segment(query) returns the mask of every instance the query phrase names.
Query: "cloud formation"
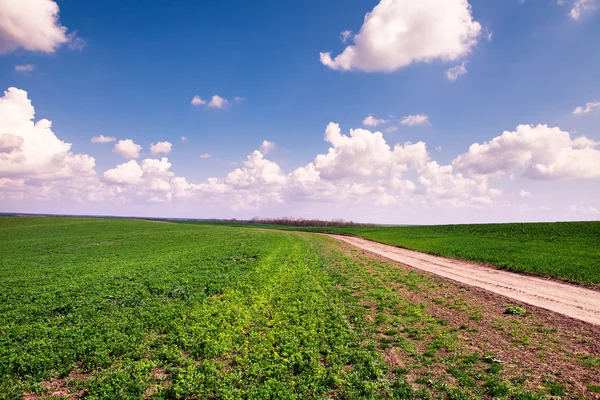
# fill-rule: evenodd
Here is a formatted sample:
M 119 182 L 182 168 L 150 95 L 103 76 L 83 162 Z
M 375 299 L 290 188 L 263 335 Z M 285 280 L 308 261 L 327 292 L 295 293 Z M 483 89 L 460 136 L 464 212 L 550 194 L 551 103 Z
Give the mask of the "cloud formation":
M 325 66 L 337 70 L 361 70 L 369 72 L 378 71 L 390 72 L 417 62 L 429 62 L 438 59 L 444 62 L 454 61 L 467 55 L 477 43 L 482 30 L 481 24 L 473 20 L 470 3 L 466 0 L 382 0 L 371 12 L 367 13 L 360 31 L 352 39 L 354 44 L 346 47 L 342 53 L 332 58 L 330 51 L 320 53 L 320 60 Z M 342 40 L 350 40 L 350 34 L 342 33 Z
M 135 144 L 132 139 L 120 140 L 114 147 L 112 151 L 119 154 L 126 158 L 135 159 L 139 158 L 139 154 L 143 147 L 137 144 Z
M 600 177 L 600 155 L 599 144 L 585 137 L 572 137 L 568 132 L 542 125 L 519 125 L 514 132 L 505 132 L 488 142 L 474 144 L 447 166 L 432 159 L 424 142 L 390 144 L 381 132 L 364 129 L 351 129 L 345 134 L 337 123 L 328 123 L 323 136 L 329 148 L 317 155 L 305 165 L 286 172 L 278 163 L 267 158 L 274 147 L 273 142 L 265 141 L 247 156 L 242 165 L 222 175 L 193 183 L 171 171 L 171 161 L 165 157 L 137 160 L 141 147 L 128 138 L 115 145 L 126 158 L 133 158 L 97 175 L 94 158 L 84 154 L 76 154 L 71 151 L 71 144 L 60 141 L 52 131 L 50 121 L 42 119 L 34 123 L 34 110 L 26 92 L 11 87 L 0 100 L 0 199 L 40 202 L 72 200 L 84 204 L 92 203 L 137 206 L 167 203 L 193 210 L 219 206 L 221 210 L 257 212 L 281 206 L 294 207 L 318 204 L 318 209 L 345 209 L 360 207 L 371 210 L 404 210 L 408 212 L 422 212 L 433 209 L 485 209 L 508 201 L 493 183 L 501 178 L 554 180 L 563 179 L 587 179 Z M 525 197 L 531 193 L 525 188 L 516 194 Z
M 191 104 L 195 106 L 202 105 L 206 104 L 206 102 L 197 95 L 196 95 L 192 98 L 191 103 Z
M 91 142 L 94 143 L 98 144 L 99 143 L 108 143 L 116 141 L 116 138 L 114 137 L 108 137 L 101 134 L 102 135 L 96 136 L 91 138 Z
M 229 101 L 217 95 L 213 95 L 212 100 L 208 103 L 208 107 L 215 108 L 222 108 L 228 105 Z
M 579 106 L 574 109 L 573 112 L 574 115 L 581 115 L 589 113 L 595 110 L 600 110 L 600 102 L 589 102 L 584 106 Z
M 381 124 L 383 124 L 387 122 L 386 120 L 382 119 L 378 119 L 374 117 L 372 116 L 374 115 L 368 115 L 362 122 L 362 124 L 365 126 L 371 126 L 375 127 Z
M 75 39 L 74 35 L 67 34 L 67 28 L 61 25 L 58 20 L 59 6 L 52 0 L 5 0 L 0 2 L 0 54 L 10 52 L 20 48 L 30 51 L 38 51 L 52 53 L 59 47 Z
M 424 125 L 428 125 L 430 124 L 428 116 L 424 114 L 418 114 L 414 115 L 410 115 L 406 116 L 401 120 L 401 124 L 404 125 L 411 126 Z
M 532 179 L 564 179 L 593 178 L 600 177 L 600 152 L 597 148 L 599 144 L 583 136 L 572 139 L 569 132 L 562 131 L 557 127 L 553 128 L 541 124 L 536 126 L 530 125 L 519 125 L 515 131 L 505 131 L 502 135 L 482 144 L 476 143 L 470 146 L 469 150 L 455 159 L 452 164 L 457 170 L 474 175 L 497 176 L 508 174 L 519 175 Z
M 459 77 L 467 73 L 467 71 L 464 61 L 462 64 L 454 67 L 449 68 L 446 72 L 446 76 L 448 80 L 452 81 L 456 81 Z
M 259 151 L 264 155 L 266 155 L 276 149 L 276 144 L 273 142 L 266 140 L 264 140 L 261 145 L 260 144 Z
M 599 6 L 599 0 L 574 0 L 572 7 L 569 14 L 572 19 L 577 20 L 585 13 L 590 13 L 596 10 Z M 563 3 L 565 0 L 559 0 L 559 3 Z
M 171 152 L 172 148 L 172 144 L 167 141 L 163 141 L 165 142 L 159 142 L 155 144 L 153 142 L 151 145 L 151 153 L 154 155 L 164 154 L 165 155 Z
M 211 108 L 223 108 L 230 104 L 228 100 L 220 96 L 215 94 L 208 103 L 199 96 L 195 95 L 191 101 L 191 104 L 195 106 L 206 105 Z M 241 97 L 235 97 L 233 102 L 240 103 L 245 100 Z

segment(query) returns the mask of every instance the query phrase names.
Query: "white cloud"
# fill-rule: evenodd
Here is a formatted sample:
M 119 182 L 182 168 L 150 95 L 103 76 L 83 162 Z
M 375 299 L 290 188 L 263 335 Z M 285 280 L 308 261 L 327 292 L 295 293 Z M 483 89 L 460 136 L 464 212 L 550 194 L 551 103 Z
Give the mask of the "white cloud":
M 58 139 L 52 130 L 52 124 L 49 120 L 41 119 L 34 123 L 34 108 L 25 91 L 15 88 L 9 88 L 0 99 L 0 174 L 3 180 L 0 197 L 21 198 L 28 195 L 35 199 L 44 199 L 56 198 L 62 193 L 72 193 L 79 189 L 77 196 L 90 198 L 98 188 L 94 169 L 95 159 L 85 154 L 75 154 L 71 152 L 71 144 Z
M 206 105 L 211 108 L 223 108 L 230 104 L 228 100 L 218 95 L 213 95 L 211 99 L 208 103 L 197 95 L 191 100 L 191 104 L 195 106 Z M 235 97 L 233 102 L 239 103 L 243 102 L 245 98 L 239 97 Z
M 531 195 L 531 193 L 530 192 L 523 189 L 521 189 L 520 193 L 519 191 L 519 196 L 524 197 L 530 197 Z
M 139 157 L 139 154 L 143 147 L 135 143 L 130 138 L 125 140 L 120 140 L 114 147 L 113 152 L 121 154 L 123 157 L 135 159 Z
M 200 105 L 206 104 L 207 103 L 203 100 L 197 95 L 195 95 L 191 101 L 191 104 L 195 106 Z
M 207 159 L 211 157 L 211 154 L 207 153 L 203 153 L 205 154 L 201 154 L 199 157 L 202 159 Z
M 343 43 L 347 43 L 347 42 L 352 36 L 352 31 L 348 30 L 346 30 L 340 33 L 340 38 L 342 42 Z
M 185 136 L 181 136 L 180 140 L 181 138 L 181 142 L 182 140 L 183 142 L 187 141 L 187 137 Z
M 321 63 L 333 69 L 340 70 L 393 71 L 415 62 L 428 62 L 439 59 L 445 62 L 456 60 L 467 55 L 476 44 L 482 30 L 481 25 L 472 18 L 470 5 L 467 0 L 383 0 L 369 13 L 367 13 L 359 33 L 353 37 L 354 44 L 346 47 L 344 51 L 332 59 L 330 52 L 320 54 Z
M 259 149 L 260 152 L 264 155 L 266 155 L 271 152 L 276 148 L 276 144 L 273 142 L 266 140 L 264 140 L 261 145 Z
M 59 6 L 53 0 L 2 0 L 0 4 L 0 54 L 10 52 L 20 48 L 30 51 L 38 51 L 50 53 L 55 51 L 58 47 L 75 39 L 74 35 L 67 34 L 67 28 L 61 25 L 58 20 Z
M 404 125 L 412 126 L 423 125 L 428 125 L 430 124 L 428 115 L 423 114 L 415 114 L 417 115 L 412 115 L 406 116 L 401 120 L 401 124 Z
M 314 161 L 315 169 L 320 172 L 321 176 L 329 180 L 335 180 L 353 177 L 383 176 L 393 171 L 398 173 L 408 169 L 407 164 L 414 166 L 423 165 L 428 158 L 425 145 L 422 141 L 415 144 L 407 143 L 402 146 L 396 145 L 392 150 L 386 142 L 381 132 L 373 132 L 363 129 L 350 130 L 350 136 L 343 135 L 338 124 L 330 123 L 327 127 L 324 139 L 332 145 L 327 154 L 319 154 Z
M 238 96 L 236 97 L 234 97 L 233 101 L 236 103 L 241 103 L 245 101 L 245 98 Z
M 389 132 L 389 133 L 398 131 L 399 128 L 395 126 L 390 126 L 386 128 L 385 127 L 385 132 Z
M 0 100 L 0 197 L 2 203 L 15 201 L 21 204 L 57 201 L 53 204 L 72 204 L 61 201 L 73 199 L 81 203 L 102 202 L 102 208 L 90 204 L 84 209 L 91 213 L 106 209 L 151 214 L 171 213 L 175 216 L 190 215 L 191 210 L 202 210 L 202 216 L 228 215 L 231 211 L 250 214 L 276 213 L 302 215 L 307 210 L 322 217 L 343 216 L 349 216 L 361 209 L 363 219 L 372 221 L 379 215 L 381 221 L 428 222 L 435 222 L 439 216 L 452 215 L 452 220 L 461 221 L 459 215 L 471 215 L 478 211 L 484 220 L 496 210 L 506 216 L 505 210 L 518 210 L 518 206 L 509 204 L 510 196 L 503 198 L 501 190 L 489 186 L 493 177 L 523 176 L 538 179 L 581 178 L 599 178 L 599 144 L 584 137 L 572 139 L 568 133 L 543 125 L 518 127 L 515 132 L 506 132 L 486 143 L 474 145 L 450 165 L 443 165 L 432 159 L 424 142 L 389 144 L 381 133 L 362 129 L 351 129 L 348 134 L 342 133 L 339 125 L 330 122 L 325 131 L 325 141 L 329 143 L 328 151 L 318 154 L 306 165 L 287 172 L 277 163 L 267 158 L 269 144 L 251 152 L 242 165 L 223 175 L 192 183 L 170 171 L 171 164 L 167 158 L 157 159 L 129 160 L 105 171 L 98 180 L 94 159 L 84 154 L 71 154 L 71 145 L 58 139 L 50 129 L 50 121 L 43 120 L 33 123 L 34 110 L 25 92 L 11 87 Z M 525 195 L 525 190 L 505 178 L 504 183 L 509 193 Z M 572 212 L 594 216 L 592 207 L 575 207 Z M 142 209 L 137 206 L 166 203 L 168 207 Z M 554 203 L 553 210 L 561 208 L 568 219 L 566 204 Z M 527 204 L 534 214 L 541 210 L 540 204 Z M 532 203 L 548 200 L 536 196 Z
M 228 105 L 229 104 L 228 100 L 225 99 L 217 95 L 213 95 L 212 99 L 208 105 L 208 107 L 217 108 L 222 108 Z
M 447 79 L 451 81 L 455 81 L 461 76 L 467 73 L 467 71 L 464 61 L 462 64 L 451 68 L 446 71 L 446 75 Z
M 94 143 L 108 143 L 116 141 L 116 138 L 114 137 L 108 137 L 101 134 L 102 135 L 96 136 L 91 138 L 91 142 Z
M 453 161 L 453 165 L 461 171 L 476 175 L 500 176 L 506 174 L 519 174 L 532 179 L 553 179 L 586 178 L 600 177 L 600 150 L 596 149 L 599 144 L 585 137 L 571 138 L 569 133 L 562 131 L 558 127 L 551 128 L 546 125 L 519 125 L 514 132 L 505 131 L 502 135 L 482 144 L 477 143 L 470 146 L 469 151 L 459 156 Z
M 600 102 L 589 102 L 584 106 L 579 106 L 574 109 L 573 112 L 574 115 L 580 115 L 589 113 L 596 109 L 600 109 Z
M 599 6 L 599 0 L 574 0 L 572 7 L 569 14 L 572 19 L 577 20 L 585 13 L 590 13 L 596 10 Z M 564 0 L 558 2 L 560 3 L 564 3 Z
M 20 72 L 30 72 L 34 70 L 35 69 L 35 65 L 33 64 L 27 64 L 23 65 L 16 65 L 14 66 L 14 70 Z
M 363 125 L 367 126 L 371 126 L 375 127 L 381 124 L 383 124 L 387 122 L 386 120 L 382 119 L 378 119 L 376 118 L 371 115 L 369 115 L 362 121 Z
M 132 185 L 141 182 L 143 172 L 139 164 L 135 160 L 131 160 L 127 162 L 119 165 L 112 169 L 105 171 L 103 175 L 105 180 L 115 183 L 130 184 Z
M 443 150 L 441 146 L 439 146 L 434 149 L 438 152 L 442 152 L 442 150 Z
M 167 141 L 163 141 L 165 142 L 159 142 L 155 144 L 153 142 L 151 145 L 151 153 L 154 155 L 163 154 L 167 154 L 171 152 L 172 148 L 172 144 Z M 138 157 L 134 157 L 132 158 L 136 158 Z

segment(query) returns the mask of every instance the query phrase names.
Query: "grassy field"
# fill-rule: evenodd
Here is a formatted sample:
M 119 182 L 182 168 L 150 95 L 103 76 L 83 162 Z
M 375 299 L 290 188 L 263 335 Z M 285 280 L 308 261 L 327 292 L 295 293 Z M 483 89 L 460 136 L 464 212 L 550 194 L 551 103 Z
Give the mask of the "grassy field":
M 433 226 L 402 226 L 328 227 L 301 228 L 266 225 L 256 225 L 265 228 L 270 228 L 332 233 L 357 236 L 383 243 L 437 255 L 477 262 L 512 271 L 552 277 L 571 282 L 600 285 L 600 222 L 559 222 L 555 223 L 519 223 Z
M 370 259 L 327 238 L 306 233 L 243 229 L 221 226 L 126 220 L 37 217 L 2 217 L 0 223 L 0 399 L 76 398 L 101 399 L 284 399 L 329 398 L 469 399 L 488 398 L 543 399 L 553 395 L 574 398 L 593 398 L 600 389 L 600 354 L 596 340 L 600 330 L 576 323 L 562 324 L 562 320 L 513 304 L 518 313 L 508 314 L 503 302 L 385 262 Z

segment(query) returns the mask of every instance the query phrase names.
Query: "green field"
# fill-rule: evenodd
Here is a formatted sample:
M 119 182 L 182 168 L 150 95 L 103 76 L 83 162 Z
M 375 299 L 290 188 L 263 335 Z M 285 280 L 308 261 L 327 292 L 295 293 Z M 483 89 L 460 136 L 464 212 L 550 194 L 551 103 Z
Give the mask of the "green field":
M 0 399 L 55 397 L 99 399 L 210 399 L 439 398 L 458 399 L 497 398 L 540 399 L 552 395 L 570 394 L 593 397 L 599 382 L 600 357 L 590 347 L 596 331 L 564 331 L 550 326 L 527 309 L 526 316 L 504 314 L 505 304 L 478 300 L 475 294 L 426 276 L 363 256 L 327 238 L 306 233 L 272 231 L 197 224 L 179 224 L 134 220 L 36 217 L 2 217 L 0 225 Z M 561 374 L 553 372 L 555 365 L 570 363 Z
M 302 228 L 267 225 L 256 225 L 261 227 L 331 233 L 357 236 L 383 243 L 437 255 L 477 262 L 512 271 L 552 277 L 571 282 L 600 285 L 600 222 L 591 222 L 521 223 L 461 225 L 427 226 L 365 226 L 343 227 L 314 227 Z

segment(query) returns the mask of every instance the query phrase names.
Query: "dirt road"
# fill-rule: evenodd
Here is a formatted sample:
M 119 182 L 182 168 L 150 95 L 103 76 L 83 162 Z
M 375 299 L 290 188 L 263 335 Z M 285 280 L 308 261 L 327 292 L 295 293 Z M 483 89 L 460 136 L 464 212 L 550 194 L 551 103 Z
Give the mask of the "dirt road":
M 336 235 L 327 235 L 333 238 L 370 252 L 418 269 L 450 279 L 464 284 L 481 288 L 532 305 L 549 310 L 596 325 L 600 325 L 600 292 L 576 286 L 544 279 L 517 274 L 463 261 L 449 259 L 386 245 L 360 238 Z

